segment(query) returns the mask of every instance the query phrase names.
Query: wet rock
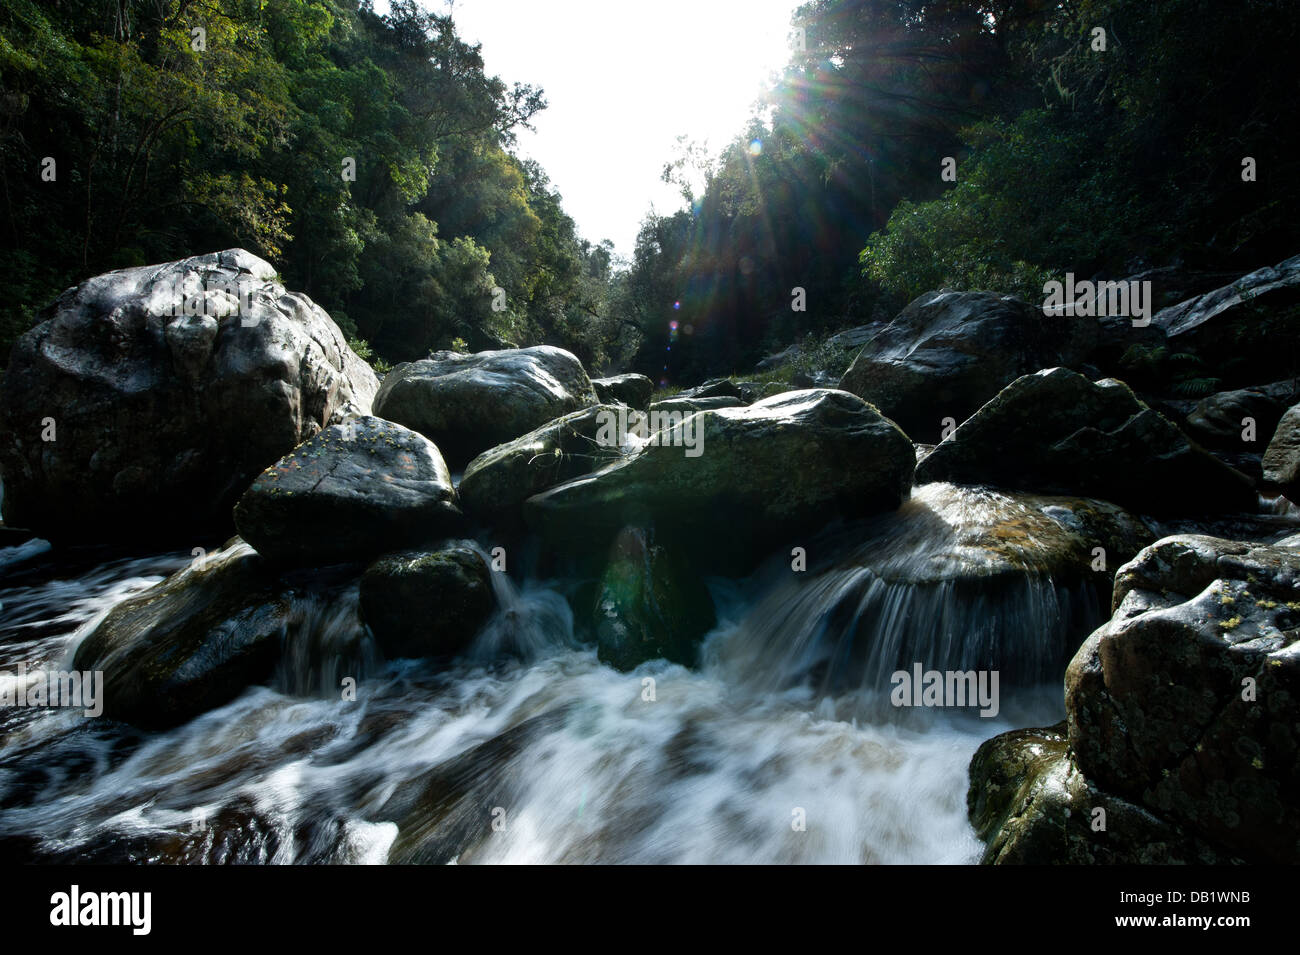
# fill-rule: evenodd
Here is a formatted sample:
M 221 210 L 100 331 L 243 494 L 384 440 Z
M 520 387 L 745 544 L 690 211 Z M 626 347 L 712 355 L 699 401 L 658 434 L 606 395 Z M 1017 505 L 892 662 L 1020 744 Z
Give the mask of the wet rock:
M 610 403 L 620 402 L 634 408 L 645 409 L 649 402 L 654 389 L 654 384 L 647 376 L 631 373 L 604 378 L 591 379 L 591 383 L 599 402 Z
M 522 505 L 527 498 L 556 485 L 589 473 L 604 464 L 618 459 L 645 417 L 642 412 L 609 404 L 602 404 L 566 415 L 518 438 L 483 453 L 470 462 L 457 488 L 461 504 L 467 513 L 486 521 L 502 524 L 517 524 L 522 518 Z
M 387 555 L 369 566 L 362 577 L 360 595 L 361 614 L 386 657 L 433 657 L 453 654 L 467 647 L 496 607 L 488 567 L 481 555 L 466 545 L 429 552 Z
M 235 507 L 235 521 L 243 537 L 262 555 L 283 566 L 317 566 L 366 560 L 383 553 L 435 540 L 459 528 L 462 517 L 448 470 L 437 447 L 416 432 L 375 417 L 362 417 L 328 428 L 281 459 L 257 477 Z
M 911 303 L 863 349 L 843 377 L 839 387 L 869 401 L 918 441 L 938 441 L 945 418 L 963 421 L 1016 378 L 1048 366 L 1079 364 L 1096 346 L 1098 333 L 1095 318 L 1044 315 L 1042 308 L 992 293 L 940 291 L 927 293 Z
M 203 558 L 146 591 L 115 606 L 78 646 L 72 667 L 78 671 L 104 671 L 104 716 L 149 729 L 176 726 L 238 697 L 247 687 L 267 680 L 278 660 L 291 617 L 288 589 L 268 571 L 265 561 L 244 542 L 236 540 L 224 549 Z
M 599 659 L 619 670 L 629 671 L 647 660 L 661 658 L 685 665 L 693 665 L 699 640 L 717 623 L 712 602 L 704 582 L 675 553 L 654 544 L 641 528 L 626 528 L 615 538 L 607 565 L 599 583 L 593 617 Z
M 0 400 L 0 462 L 5 488 L 3 507 L 6 522 L 58 542 L 171 540 L 230 531 L 230 507 L 259 471 L 327 425 L 349 415 L 368 413 L 379 382 L 368 365 L 352 352 L 336 323 L 305 295 L 285 291 L 268 262 L 236 248 L 166 264 L 107 272 L 63 293 L 46 312 L 47 319 L 21 337 L 13 349 Z
M 1070 744 L 1080 770 L 1099 785 L 1253 861 L 1300 862 L 1300 656 L 1296 652 L 1300 620 L 1300 555 L 1295 550 L 1189 535 L 1163 539 L 1142 551 L 1116 574 L 1112 618 L 1083 644 L 1066 673 L 1066 696 Z
M 944 481 L 1102 498 L 1142 512 L 1155 514 L 1254 511 L 1258 499 L 1249 480 L 1188 440 L 1176 426 L 1141 402 L 1123 383 L 1110 378 L 1096 383 L 1061 367 L 1018 378 L 945 439 L 917 467 L 917 482 Z
M 1085 777 L 1070 760 L 1064 722 L 1054 727 L 1018 730 L 1000 735 L 984 743 L 974 755 L 969 769 L 968 814 L 978 836 L 988 844 L 981 861 L 985 864 L 1144 864 L 1221 864 L 1241 861 L 1143 807 L 1103 791 Z
M 592 384 L 578 359 L 568 352 L 550 345 L 480 353 L 470 355 L 445 351 L 435 353 L 430 359 L 398 365 L 386 376 L 375 399 L 375 414 L 419 432 L 437 444 L 453 467 L 460 467 L 479 453 L 509 441 L 563 415 L 597 403 Z
M 529 524 L 563 547 L 600 548 L 624 526 L 652 527 L 663 546 L 682 546 L 702 560 L 752 562 L 761 555 L 759 544 L 812 529 L 834 518 L 867 514 L 896 507 L 908 495 L 914 463 L 913 445 L 897 427 L 859 399 L 841 391 L 788 392 L 746 407 L 700 412 L 609 465 L 528 499 L 524 509 Z
M 1196 441 L 1208 448 L 1234 452 L 1261 452 L 1267 438 L 1274 433 L 1291 396 L 1291 387 L 1289 381 L 1273 386 L 1264 386 L 1217 393 L 1199 401 L 1186 418 L 1185 431 Z M 1245 441 L 1247 418 L 1253 423 L 1253 441 Z
M 1243 386 L 1255 382 L 1293 377 L 1297 370 L 1293 362 L 1300 347 L 1300 255 L 1272 267 L 1264 267 L 1229 284 L 1155 313 L 1151 326 L 1163 330 L 1171 353 L 1196 355 L 1210 373 L 1229 386 Z
M 1280 419 L 1265 451 L 1262 462 L 1264 480 L 1278 487 L 1287 498 L 1293 501 L 1300 501 L 1300 405 L 1294 405 L 1285 412 Z

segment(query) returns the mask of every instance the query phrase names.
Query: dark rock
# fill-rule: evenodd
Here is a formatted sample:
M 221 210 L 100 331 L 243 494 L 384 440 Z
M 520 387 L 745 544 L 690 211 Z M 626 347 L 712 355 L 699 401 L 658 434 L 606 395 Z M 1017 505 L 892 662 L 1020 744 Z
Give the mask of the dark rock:
M 360 602 L 362 616 L 386 657 L 433 657 L 453 654 L 467 647 L 493 611 L 495 603 L 488 566 L 480 554 L 466 545 L 427 553 L 392 554 L 381 558 L 366 569 L 361 581 Z
M 1143 807 L 1101 790 L 1081 773 L 1070 759 L 1064 723 L 1048 728 L 1018 730 L 1000 735 L 984 743 L 974 755 L 969 769 L 968 814 L 978 836 L 987 843 L 983 864 L 1165 864 L 1221 864 L 1241 861 Z
M 871 406 L 846 392 L 824 390 L 785 393 L 746 407 L 700 412 L 631 452 L 617 462 L 528 499 L 524 507 L 526 520 L 554 542 L 591 549 L 600 546 L 625 526 L 653 527 L 657 541 L 667 546 L 680 542 L 705 561 L 726 554 L 749 561 L 759 558 L 756 546 L 831 520 L 895 508 L 909 493 L 914 462 L 913 446 L 903 433 Z
M 347 416 L 368 413 L 378 383 L 372 370 L 348 348 L 344 335 L 327 314 L 304 295 L 286 292 L 268 263 L 238 248 L 165 264 L 110 272 L 64 292 L 47 311 L 48 318 L 16 342 L 3 383 L 0 461 L 5 486 L 4 519 L 57 542 L 101 542 L 105 540 L 172 540 L 230 531 L 230 506 L 260 470 L 324 427 Z
M 483 451 L 509 441 L 563 415 L 598 402 L 591 383 L 579 360 L 569 352 L 550 346 L 537 346 L 523 349 L 482 352 L 470 355 L 446 351 L 435 353 L 430 359 L 397 365 L 385 378 L 375 398 L 375 414 L 419 432 L 437 444 L 453 467 L 459 467 Z
M 1294 650 L 1300 626 L 1300 554 L 1295 550 L 1190 535 L 1162 539 L 1117 572 L 1113 598 L 1114 616 L 1085 642 L 1068 668 L 1065 684 L 1070 746 L 1079 769 L 1100 787 L 1143 806 L 1251 861 L 1300 862 L 1300 663 Z
M 1215 290 L 1159 311 L 1152 319 L 1152 326 L 1164 332 L 1170 352 L 1194 355 L 1227 386 L 1244 386 L 1254 382 L 1294 377 L 1297 372 L 1296 357 L 1300 352 L 1300 255 L 1272 267 L 1263 268 Z
M 645 409 L 649 402 L 654 389 L 653 381 L 644 375 L 630 373 L 604 378 L 591 379 L 591 384 L 599 401 L 603 403 L 613 403 L 620 402 L 634 408 Z
M 1095 383 L 1067 369 L 1055 368 L 1017 379 L 937 446 L 917 467 L 918 483 L 938 480 L 1096 497 L 1152 514 L 1254 511 L 1258 499 L 1249 480 L 1190 442 L 1175 425 L 1146 406 L 1121 382 L 1110 379 Z
M 267 680 L 279 658 L 291 616 L 287 588 L 268 572 L 265 561 L 246 544 L 235 540 L 231 545 L 200 560 L 139 595 L 117 604 L 77 647 L 72 668 L 81 671 L 101 670 L 104 674 L 104 716 L 149 729 L 176 726 L 238 697 L 246 687 Z
M 619 670 L 628 671 L 648 660 L 659 658 L 686 665 L 694 664 L 697 642 L 717 623 L 710 595 L 702 580 L 669 550 L 651 543 L 644 529 L 628 527 L 621 531 L 612 545 L 609 562 L 600 580 L 594 613 L 599 659 Z
M 242 536 L 262 555 L 284 566 L 317 566 L 366 560 L 388 551 L 416 546 L 444 536 L 460 527 L 461 515 L 448 470 L 437 447 L 416 432 L 375 417 L 361 417 L 326 429 L 260 474 L 235 507 L 235 520 Z
M 604 464 L 618 459 L 625 449 L 626 440 L 634 434 L 645 418 L 645 413 L 616 405 L 602 404 L 566 415 L 518 438 L 483 453 L 469 463 L 457 488 L 461 505 L 466 512 L 480 519 L 496 523 L 514 524 L 521 520 L 523 501 L 548 488 L 588 473 Z
M 1055 365 L 1071 366 L 1083 362 L 1098 343 L 1097 320 L 1083 317 L 1048 316 L 1040 309 L 1013 298 L 988 292 L 929 292 L 912 302 L 864 348 L 844 375 L 839 387 L 869 401 L 918 441 L 938 440 L 946 417 L 960 423 L 1018 376 Z

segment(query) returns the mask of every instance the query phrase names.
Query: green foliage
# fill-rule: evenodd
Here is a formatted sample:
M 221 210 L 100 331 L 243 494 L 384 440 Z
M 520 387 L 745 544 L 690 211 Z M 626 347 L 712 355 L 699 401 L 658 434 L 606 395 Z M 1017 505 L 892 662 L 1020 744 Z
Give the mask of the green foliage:
M 604 289 L 583 286 L 584 246 L 540 169 L 511 155 L 515 130 L 545 106 L 541 91 L 488 76 L 478 49 L 461 41 L 449 17 L 427 12 L 413 0 L 397 0 L 382 17 L 364 0 L 127 0 L 109 5 L 79 0 L 50 5 L 30 0 L 0 0 L 0 174 L 7 255 L 0 257 L 0 275 L 10 293 L 0 305 L 0 347 L 3 351 L 57 292 L 95 273 L 241 245 L 273 262 L 287 286 L 308 292 L 351 337 L 371 343 L 375 360 L 418 357 L 458 335 L 477 348 L 603 335 L 604 324 L 574 321 L 571 304 L 586 301 L 603 320 Z M 40 163 L 48 155 L 58 163 L 55 182 L 41 181 Z M 492 289 L 505 291 L 507 310 L 492 310 Z M 207 32 L 201 45 L 190 31 L 201 26 Z M 599 339 L 588 350 L 604 354 Z M 356 177 L 343 175 L 350 160 Z

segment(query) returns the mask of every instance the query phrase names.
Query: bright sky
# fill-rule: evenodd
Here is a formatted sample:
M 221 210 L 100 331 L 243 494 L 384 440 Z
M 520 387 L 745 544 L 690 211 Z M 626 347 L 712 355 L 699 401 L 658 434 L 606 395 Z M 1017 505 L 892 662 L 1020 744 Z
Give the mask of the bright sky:
M 631 256 L 640 222 L 653 205 L 657 213 L 670 213 L 683 205 L 677 188 L 659 181 L 663 166 L 677 156 L 677 136 L 707 142 L 713 155 L 741 131 L 768 77 L 787 62 L 791 15 L 799 0 L 455 0 L 453 11 L 458 33 L 468 42 L 481 44 L 486 70 L 509 83 L 520 82 L 542 87 L 549 106 L 534 119 L 536 134 L 520 130 L 518 151 L 543 165 L 583 237 L 595 242 L 611 238 L 619 255 Z M 448 6 L 441 0 L 420 0 L 428 9 L 444 12 Z

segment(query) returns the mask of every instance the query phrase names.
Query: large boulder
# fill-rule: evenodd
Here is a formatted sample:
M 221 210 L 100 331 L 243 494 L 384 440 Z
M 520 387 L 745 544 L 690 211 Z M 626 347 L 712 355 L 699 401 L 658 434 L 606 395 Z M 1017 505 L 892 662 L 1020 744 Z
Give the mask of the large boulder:
M 160 265 L 127 269 L 95 277 L 63 293 L 46 312 L 48 318 L 20 338 L 13 348 L 0 402 L 0 461 L 5 487 L 5 523 L 32 529 L 55 541 L 100 542 L 110 538 L 175 538 L 229 529 L 230 506 L 260 470 L 324 427 L 349 415 L 368 413 L 378 382 L 372 370 L 348 347 L 345 336 L 325 312 L 304 295 L 285 291 L 270 263 L 237 248 Z
M 1098 342 L 1098 327 L 1094 318 L 1052 315 L 1011 297 L 984 292 L 930 291 L 914 301 L 869 342 L 843 376 L 839 387 L 872 403 L 918 441 L 932 442 L 940 438 L 945 417 L 961 422 L 1017 377 L 1053 365 L 1073 366 L 1085 360 Z
M 1228 386 L 1242 386 L 1262 380 L 1269 381 L 1295 376 L 1297 356 L 1300 352 L 1300 255 L 1272 267 L 1262 268 L 1224 286 L 1155 313 L 1150 324 L 1164 333 L 1170 353 L 1195 355 L 1208 371 Z
M 1095 382 L 1061 367 L 1018 378 L 945 439 L 917 467 L 917 482 L 940 481 L 1099 497 L 1148 514 L 1254 511 L 1258 500 L 1250 480 L 1190 441 L 1176 426 L 1141 402 L 1124 383 L 1111 379 Z
M 482 453 L 469 463 L 458 485 L 461 505 L 468 514 L 491 523 L 516 524 L 522 519 L 522 505 L 526 499 L 548 488 L 591 472 L 603 464 L 617 459 L 635 438 L 636 429 L 645 429 L 643 412 L 617 405 L 601 404 L 568 414 L 511 441 Z
M 452 466 L 459 468 L 479 453 L 513 439 L 565 414 L 598 403 L 590 380 L 576 356 L 552 345 L 526 348 L 465 354 L 447 351 L 437 352 L 429 359 L 397 365 L 384 379 L 374 401 L 375 414 L 419 432 L 438 444 Z
M 654 543 L 643 529 L 629 527 L 620 532 L 611 548 L 610 558 L 597 587 L 594 623 L 599 659 L 619 670 L 628 671 L 647 660 L 661 658 L 685 665 L 694 664 L 698 641 L 715 625 L 716 619 L 710 595 L 699 575 L 691 571 L 677 554 Z
M 246 544 L 236 540 L 138 595 L 117 604 L 77 647 L 72 666 L 78 671 L 103 671 L 104 716 L 147 728 L 168 728 L 235 699 L 248 686 L 267 680 L 279 658 L 292 613 L 288 590 L 268 571 L 265 561 Z
M 467 546 L 456 546 L 430 552 L 387 555 L 369 566 L 361 578 L 360 607 L 363 618 L 386 657 L 434 657 L 452 654 L 466 647 L 489 617 L 495 605 L 489 569 L 481 554 Z
M 897 507 L 910 491 L 914 460 L 913 445 L 895 425 L 862 400 L 841 390 L 789 392 L 748 406 L 697 413 L 658 433 L 611 465 L 538 494 L 525 502 L 525 518 L 554 542 L 588 548 L 601 545 L 626 525 L 653 529 L 661 544 L 683 543 L 704 561 L 725 555 L 747 562 L 763 556 L 754 548 L 796 534 L 808 534 L 832 518 L 857 516 Z
M 366 416 L 327 428 L 261 473 L 236 504 L 234 516 L 241 535 L 262 555 L 283 566 L 321 566 L 367 560 L 383 553 L 428 543 L 459 529 L 462 517 L 448 470 L 437 447 L 421 435 L 386 420 Z
M 654 389 L 654 383 L 646 375 L 628 373 L 611 377 L 592 379 L 591 383 L 597 397 L 603 403 L 622 403 L 634 408 L 644 409 L 649 402 Z
M 1264 454 L 1262 462 L 1264 480 L 1278 487 L 1287 498 L 1294 502 L 1300 500 L 1300 404 L 1291 407 L 1283 414 L 1276 427 Z
M 1119 570 L 1115 582 L 1112 619 L 1085 641 L 1068 668 L 1065 683 L 1070 746 L 1080 771 L 1102 788 L 1143 806 L 1252 861 L 1300 862 L 1300 655 L 1296 654 L 1300 619 L 1300 553 L 1292 549 L 1187 535 L 1161 539 Z

